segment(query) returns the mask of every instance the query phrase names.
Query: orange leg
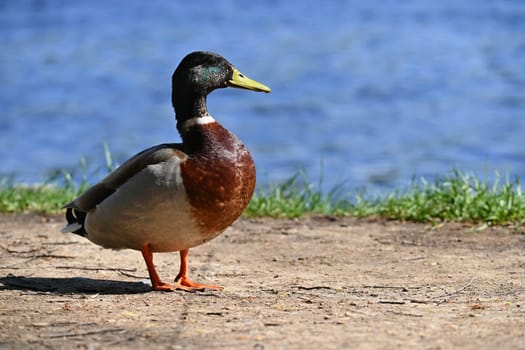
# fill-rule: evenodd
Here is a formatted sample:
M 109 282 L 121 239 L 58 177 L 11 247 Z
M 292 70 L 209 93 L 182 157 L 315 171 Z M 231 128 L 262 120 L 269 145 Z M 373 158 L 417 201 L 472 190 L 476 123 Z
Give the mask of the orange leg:
M 181 262 L 180 265 L 180 270 L 178 274 L 175 279 L 176 284 L 197 290 L 212 289 L 222 289 L 222 287 L 214 285 L 209 285 L 198 283 L 192 281 L 187 277 L 188 267 L 188 261 L 189 249 L 185 249 L 180 251 Z
M 144 244 L 141 249 L 142 254 L 146 263 L 153 290 L 158 291 L 170 291 L 181 290 L 193 292 L 199 290 L 203 290 L 207 288 L 212 289 L 220 289 L 220 286 L 206 285 L 192 282 L 187 278 L 188 254 L 189 250 L 184 250 L 180 251 L 181 261 L 180 271 L 175 280 L 175 284 L 166 283 L 161 281 L 153 263 L 153 255 L 149 244 Z
M 155 267 L 153 263 L 153 255 L 149 244 L 143 244 L 141 251 L 143 256 L 146 263 L 153 290 L 158 291 L 174 291 L 178 289 L 189 291 L 194 291 L 193 289 L 187 288 L 181 285 L 174 285 L 166 283 L 161 281 L 156 271 Z

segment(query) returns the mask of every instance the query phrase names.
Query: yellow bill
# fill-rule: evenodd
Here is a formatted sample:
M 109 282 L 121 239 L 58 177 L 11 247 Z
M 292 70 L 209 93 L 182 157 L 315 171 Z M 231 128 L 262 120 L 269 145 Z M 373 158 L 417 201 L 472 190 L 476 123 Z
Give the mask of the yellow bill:
M 264 92 L 268 93 L 271 92 L 271 89 L 265 85 L 247 77 L 236 68 L 234 70 L 232 79 L 229 80 L 229 86 L 231 86 L 250 90 L 260 92 Z

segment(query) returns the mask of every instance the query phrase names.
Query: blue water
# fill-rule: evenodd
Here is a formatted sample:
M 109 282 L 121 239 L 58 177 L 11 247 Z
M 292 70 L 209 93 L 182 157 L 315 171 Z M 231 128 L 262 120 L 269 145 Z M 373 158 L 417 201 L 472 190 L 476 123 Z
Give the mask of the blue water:
M 55 169 L 78 169 L 81 157 L 86 157 L 93 182 L 101 175 L 92 171 L 104 163 L 103 142 L 107 142 L 119 163 L 141 149 L 158 143 L 178 141 L 170 100 L 170 78 L 174 68 L 187 52 L 204 49 L 219 52 L 247 75 L 272 87 L 270 95 L 231 89 L 215 91 L 208 99 L 210 113 L 244 140 L 253 153 L 259 172 L 259 182 L 280 181 L 303 168 L 314 182 L 322 171 L 327 188 L 344 180 L 349 188 L 389 189 L 407 184 L 415 175 L 432 179 L 454 168 L 490 175 L 496 170 L 514 177 L 525 178 L 525 1 L 444 0 L 438 1 L 296 1 L 86 1 L 0 0 L 0 176 L 14 176 L 18 181 L 43 182 Z

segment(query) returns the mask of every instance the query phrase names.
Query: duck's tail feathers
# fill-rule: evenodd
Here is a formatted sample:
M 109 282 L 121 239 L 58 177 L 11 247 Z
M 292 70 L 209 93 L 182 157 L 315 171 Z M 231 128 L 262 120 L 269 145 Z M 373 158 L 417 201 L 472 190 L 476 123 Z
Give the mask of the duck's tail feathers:
M 66 211 L 66 218 L 68 223 L 65 227 L 61 229 L 61 233 L 67 233 L 71 232 L 79 235 L 85 237 L 87 236 L 87 232 L 85 231 L 84 224 L 86 216 L 85 212 L 72 208 L 68 207 Z

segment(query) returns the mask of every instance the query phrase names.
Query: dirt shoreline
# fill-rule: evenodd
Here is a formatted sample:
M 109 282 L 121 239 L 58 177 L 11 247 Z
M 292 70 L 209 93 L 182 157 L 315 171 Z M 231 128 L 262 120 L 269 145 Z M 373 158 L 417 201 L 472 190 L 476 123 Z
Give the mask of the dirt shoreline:
M 195 280 L 225 286 L 223 291 L 192 293 L 183 292 L 167 293 L 151 292 L 149 286 L 143 283 L 147 276 L 145 265 L 139 252 L 105 250 L 80 237 L 60 234 L 61 218 L 26 215 L 0 215 L 0 299 L 1 317 L 0 348 L 5 349 L 36 348 L 71 349 L 393 349 L 525 349 L 525 234 L 503 227 L 481 229 L 462 224 L 446 224 L 436 228 L 429 225 L 348 218 L 310 217 L 298 220 L 242 219 L 216 239 L 190 251 L 190 272 Z M 155 263 L 162 278 L 169 282 L 178 270 L 178 253 L 154 255 Z

